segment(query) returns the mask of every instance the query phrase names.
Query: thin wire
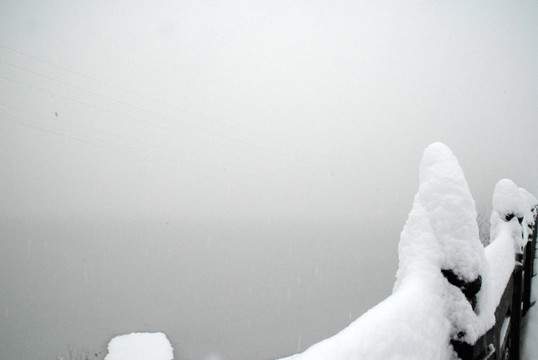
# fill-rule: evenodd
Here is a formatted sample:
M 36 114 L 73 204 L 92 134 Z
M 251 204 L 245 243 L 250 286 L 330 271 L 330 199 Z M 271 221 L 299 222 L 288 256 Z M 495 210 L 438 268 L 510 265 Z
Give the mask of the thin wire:
M 164 159 L 159 159 L 149 156 L 145 153 L 135 148 L 122 146 L 99 139 L 88 137 L 74 135 L 59 131 L 54 129 L 48 128 L 30 121 L 26 118 L 8 113 L 0 113 L 2 115 L 6 115 L 20 119 L 21 120 L 17 121 L 5 118 L 0 118 L 0 121 L 30 128 L 40 131 L 56 135 L 67 139 L 110 151 L 133 158 L 144 161 L 179 170 L 185 170 L 185 168 L 180 166 L 175 162 Z M 213 174 L 209 173 L 206 169 L 199 166 L 194 162 L 184 159 L 180 160 L 185 164 L 197 169 L 204 176 L 213 180 L 218 180 L 222 182 L 223 178 L 217 177 Z
M 32 89 L 66 99 L 76 103 L 94 108 L 103 111 L 131 120 L 149 125 L 158 128 L 162 129 L 171 133 L 182 135 L 177 129 L 158 125 L 152 122 L 140 119 L 127 115 L 107 109 L 101 107 L 94 104 L 90 104 L 71 97 L 53 92 L 47 89 L 42 88 L 1 75 L 0 78 L 7 80 Z M 214 140 L 209 143 L 229 150 L 242 153 L 249 156 L 254 156 L 256 157 L 261 156 L 266 159 L 274 161 L 277 163 L 287 162 L 299 167 L 312 168 L 305 164 L 301 164 L 297 159 L 297 162 L 291 162 L 286 158 L 277 158 L 264 154 L 253 155 L 253 153 L 229 144 L 225 144 Z
M 224 125 L 232 129 L 237 130 L 237 128 L 225 123 L 208 118 L 198 113 L 193 112 L 172 104 L 168 103 L 162 101 L 133 91 L 109 82 L 72 70 L 41 58 L 21 51 L 10 47 L 0 43 L 0 47 L 21 55 L 25 56 L 54 67 L 92 81 L 114 88 L 143 99 L 177 110 L 186 114 L 200 118 L 220 125 Z
M 10 123 L 19 126 L 27 127 L 39 131 L 48 133 L 81 143 L 114 152 L 122 155 L 174 169 L 185 171 L 184 167 L 178 165 L 177 161 L 172 161 L 162 157 L 149 156 L 147 152 L 135 147 L 127 146 L 109 141 L 88 136 L 72 134 L 39 124 L 27 117 L 16 115 L 10 113 L 0 112 L 0 115 L 20 119 L 17 121 L 12 119 L 0 117 L 0 122 Z M 207 179 L 218 182 L 227 182 L 234 181 L 233 177 L 233 173 L 227 172 L 225 168 L 217 167 L 210 172 L 207 167 L 200 167 L 198 163 L 189 160 L 182 157 L 181 162 L 195 169 L 203 176 Z M 304 184 L 295 179 L 289 179 L 288 177 L 286 184 L 296 186 L 301 189 Z M 239 171 L 246 175 L 252 176 L 255 172 L 251 170 L 240 167 Z
M 54 81 L 59 83 L 88 93 L 138 110 L 143 111 L 149 114 L 166 120 L 166 118 L 161 115 L 110 97 L 83 88 L 69 83 L 34 71 L 0 59 L 0 62 L 18 69 L 49 80 Z M 252 148 L 257 148 L 281 157 L 277 158 L 271 156 L 265 155 L 266 158 L 271 159 L 278 162 L 283 161 L 290 162 L 290 158 L 289 154 L 267 149 L 257 145 L 225 135 L 221 133 L 206 129 L 181 121 L 182 124 L 195 130 L 223 138 L 246 145 Z M 129 119 L 144 123 L 178 133 L 177 129 L 170 128 L 155 124 L 151 122 L 141 120 L 130 116 L 125 116 Z M 17 82 L 17 83 L 25 85 L 21 82 L 3 76 L 4 79 Z M 49 92 L 49 90 L 44 90 L 33 86 L 29 86 L 37 90 Z M 230 148 L 230 145 L 219 143 L 220 146 Z M 64 96 L 63 97 L 74 101 L 81 102 L 68 97 Z M 235 147 L 234 151 L 242 151 L 236 148 Z M 304 164 L 296 164 L 294 165 L 305 166 Z M 120 115 L 119 113 L 113 112 L 114 114 Z M 110 110 L 104 110 L 111 112 Z
M 248 136 L 244 134 L 241 134 L 239 129 L 224 122 L 212 119 L 199 113 L 193 112 L 172 104 L 167 103 L 154 98 L 149 97 L 103 80 L 80 73 L 41 58 L 2 44 L 0 44 L 0 47 L 21 55 L 25 56 L 73 74 L 119 90 L 146 100 L 156 103 L 160 105 L 174 109 L 194 117 L 201 118 L 212 123 L 217 124 L 220 126 L 224 126 L 232 130 L 237 134 L 243 136 Z M 249 146 L 253 146 L 269 152 L 277 153 L 281 155 L 288 156 L 288 155 L 280 152 L 276 152 L 272 149 L 266 147 L 259 144 L 250 143 L 240 139 L 234 138 L 227 136 L 237 142 L 239 142 Z M 204 132 L 209 130 L 197 128 Z M 316 156 L 323 156 L 323 154 L 317 153 Z M 293 148 L 293 151 L 297 151 L 297 148 Z M 187 126 L 194 126 L 190 124 L 187 124 Z M 310 150 L 308 154 L 313 153 Z M 27 69 L 23 69 L 24 72 Z
M 131 137 L 122 136 L 99 130 L 86 126 L 63 120 L 66 116 L 60 116 L 62 123 L 74 128 L 77 128 L 86 132 L 88 131 L 96 134 L 121 140 L 130 142 L 136 144 L 145 148 L 145 149 L 149 148 L 154 149 L 158 148 L 169 152 L 177 156 L 177 150 L 169 147 L 164 146 L 161 144 L 155 144 L 146 142 L 142 142 Z M 214 159 L 207 158 L 200 156 L 192 154 L 184 154 L 182 155 L 196 160 L 214 164 Z M 8 105 L 6 106 L 13 109 L 17 109 L 31 114 L 35 117 L 40 117 L 43 115 L 36 112 L 14 105 Z M 57 120 L 60 118 L 57 117 L 53 120 Z M 144 150 L 140 150 L 140 152 L 145 152 Z

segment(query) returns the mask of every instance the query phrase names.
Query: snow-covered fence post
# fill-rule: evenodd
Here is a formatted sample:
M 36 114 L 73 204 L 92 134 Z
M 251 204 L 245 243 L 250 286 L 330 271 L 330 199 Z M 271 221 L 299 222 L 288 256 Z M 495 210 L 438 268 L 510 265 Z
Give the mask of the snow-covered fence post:
M 431 226 L 433 238 L 439 248 L 438 270 L 445 279 L 441 279 L 447 319 L 450 324 L 449 341 L 460 359 L 473 359 L 473 345 L 479 335 L 477 329 L 478 318 L 477 313 L 485 266 L 485 257 L 483 247 L 480 241 L 475 204 L 461 168 L 456 158 L 446 146 L 437 142 L 426 148 L 420 166 L 420 187 L 415 199 L 414 207 L 424 207 L 426 220 Z M 401 264 L 399 274 L 404 269 Z
M 493 196 L 492 227 L 492 235 L 493 240 L 498 235 L 503 224 L 508 224 L 511 228 L 512 238 L 514 242 L 514 246 L 516 262 L 513 271 L 513 286 L 509 316 L 510 321 L 509 325 L 509 339 L 508 344 L 501 347 L 506 348 L 508 345 L 509 358 L 519 360 L 521 313 L 522 291 L 522 263 L 524 250 L 523 235 L 520 225 L 523 224 L 524 215 L 521 205 L 521 195 L 516 185 L 510 179 L 502 179 L 496 184 Z M 507 339 L 500 339 L 502 345 Z
M 440 143 L 434 143 L 425 149 L 420 165 L 420 184 L 407 220 L 401 233 L 398 250 L 399 256 L 399 265 L 392 294 L 339 333 L 312 346 L 302 353 L 284 359 L 289 360 L 356 360 L 360 359 L 379 360 L 455 360 L 453 340 L 472 345 L 479 335 L 478 316 L 473 307 L 479 310 L 485 269 L 485 254 L 479 236 L 475 204 L 459 163 L 449 148 Z
M 538 200 L 524 189 L 520 188 L 519 191 L 522 198 L 522 204 L 524 212 L 524 221 L 522 224 L 524 241 L 526 241 L 523 263 L 523 302 L 522 315 L 524 316 L 530 307 L 531 305 L 531 281 L 534 274 L 534 262 L 535 254 L 536 234 L 535 230 L 538 210 Z
M 425 149 L 420 166 L 420 184 L 407 220 L 401 233 L 398 250 L 399 265 L 392 294 L 339 333 L 312 346 L 303 352 L 279 360 L 356 360 L 360 359 L 379 360 L 493 360 L 519 360 L 519 320 L 522 307 L 522 266 L 516 267 L 516 254 L 521 253 L 523 248 L 534 248 L 526 243 L 522 234 L 532 234 L 536 238 L 534 225 L 538 201 L 534 200 L 534 213 L 531 222 L 528 213 L 522 212 L 519 191 L 511 181 L 503 180 L 497 184 L 494 194 L 490 233 L 492 240 L 486 248 L 480 243 L 475 204 L 457 159 L 445 145 L 436 142 Z M 535 256 L 527 251 L 525 265 Z M 524 267 L 527 277 L 533 272 Z
M 496 184 L 493 196 L 493 209 L 491 217 L 491 230 L 492 242 L 490 246 L 509 241 L 509 245 L 514 250 L 510 252 L 515 259 L 511 267 L 512 273 L 502 296 L 498 301 L 496 312 L 496 326 L 484 335 L 486 337 L 493 332 L 496 346 L 497 359 L 504 359 L 507 355 L 511 359 L 520 359 L 520 346 L 521 318 L 530 305 L 531 279 L 533 274 L 534 248 L 536 241 L 536 235 L 534 230 L 536 221 L 536 199 L 525 190 L 517 187 L 511 180 L 503 179 Z M 493 254 L 496 250 L 490 251 L 489 245 L 485 251 Z M 491 262 L 490 267 L 496 266 L 495 262 Z

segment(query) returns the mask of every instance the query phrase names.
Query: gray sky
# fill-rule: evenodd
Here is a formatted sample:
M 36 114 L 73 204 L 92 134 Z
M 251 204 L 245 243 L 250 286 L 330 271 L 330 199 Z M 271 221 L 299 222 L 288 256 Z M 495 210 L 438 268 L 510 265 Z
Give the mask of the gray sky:
M 394 216 L 403 224 L 417 186 L 418 162 L 424 147 L 435 140 L 445 142 L 459 158 L 479 206 L 487 206 L 495 182 L 504 176 L 538 194 L 537 134 L 538 84 L 537 3 L 469 2 L 430 3 L 326 2 L 218 2 L 127 2 L 7 1 L 0 3 L 0 93 L 1 215 L 70 217 L 121 216 L 209 216 L 272 218 L 310 217 L 359 221 Z
M 269 358 L 293 353 L 335 333 L 390 293 L 397 266 L 397 243 L 418 186 L 418 170 L 423 148 L 438 140 L 451 147 L 463 168 L 480 212 L 488 212 L 495 183 L 506 176 L 538 196 L 538 3 L 487 1 L 414 2 L 274 1 L 189 1 L 34 1 L 0 0 L 0 236 L 0 284 L 4 290 L 0 353 L 9 358 L 38 358 L 69 345 L 100 349 L 116 334 L 149 330 L 167 332 L 182 359 L 201 359 L 211 351 L 221 351 L 227 359 Z

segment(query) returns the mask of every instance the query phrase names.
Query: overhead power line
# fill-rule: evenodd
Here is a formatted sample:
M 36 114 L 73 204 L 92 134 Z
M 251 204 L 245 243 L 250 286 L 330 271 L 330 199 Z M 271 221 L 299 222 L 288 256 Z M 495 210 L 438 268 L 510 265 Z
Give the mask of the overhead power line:
M 4 44 L 0 44 L 0 48 L 2 48 L 12 52 L 32 59 L 64 71 L 109 87 L 114 88 L 123 92 L 168 108 L 176 110 L 192 117 L 206 121 L 220 126 L 224 126 L 242 137 L 252 138 L 252 134 L 243 134 L 240 129 L 225 122 L 216 120 L 196 112 L 191 111 L 173 104 L 168 103 L 158 99 L 150 97 L 101 79 L 78 72 L 42 58 L 13 48 Z M 49 79 L 91 94 L 100 97 L 105 98 L 109 100 L 150 114 L 167 120 L 161 115 L 151 111 L 132 104 L 121 101 L 102 94 L 85 89 L 64 81 L 62 81 L 9 62 L 3 61 L 3 62 L 20 70 L 29 72 L 35 75 Z M 264 151 L 288 157 L 289 155 L 260 144 L 259 142 L 255 143 L 236 138 L 237 137 L 226 136 L 228 139 L 248 146 L 255 147 Z M 201 131 L 208 132 L 212 131 L 191 124 L 182 120 L 182 124 Z M 323 157 L 323 154 L 316 153 L 316 156 Z M 222 134 L 211 132 L 218 136 L 222 136 Z M 292 151 L 296 152 L 298 148 L 293 148 Z M 308 152 L 311 156 L 312 149 Z M 278 146 L 284 146 L 281 142 Z
M 298 159 L 294 160 L 289 154 L 271 149 L 224 134 L 218 132 L 213 130 L 209 130 L 178 119 L 182 125 L 203 133 L 230 140 L 232 144 L 235 143 L 245 145 L 252 149 L 253 148 L 260 150 L 266 153 L 263 157 L 276 161 L 293 162 L 294 165 L 303 167 L 307 165 L 300 163 Z M 26 68 L 0 59 L 0 62 L 17 69 L 43 78 L 87 93 L 134 109 L 145 112 L 153 117 L 167 120 L 164 116 L 139 107 L 84 88 Z M 56 94 L 57 95 L 75 102 L 110 112 L 128 119 L 143 123 L 172 132 L 178 133 L 177 129 L 129 116 L 80 101 L 76 99 L 64 95 Z M 33 86 L 7 77 L 0 76 L 5 79 L 41 91 L 52 93 L 51 91 Z M 228 144 L 218 143 L 219 146 L 231 149 L 235 151 L 243 151 Z
M 243 138 L 253 139 L 252 133 L 246 134 L 240 129 L 225 122 L 217 120 L 197 112 L 192 111 L 179 106 L 134 91 L 102 79 L 79 72 L 35 55 L 14 48 L 0 43 L 0 47 L 11 52 L 34 60 L 63 71 L 117 90 L 131 95 L 180 112 L 191 117 L 225 127 L 241 137 L 226 136 L 233 141 L 268 152 L 282 156 L 289 157 L 288 153 L 275 150 L 274 148 L 262 145 L 260 141 L 247 141 Z M 148 112 L 161 118 L 166 120 L 163 116 L 146 109 L 108 97 L 98 93 L 94 93 L 94 95 L 107 98 L 111 101 L 118 102 L 122 105 Z M 324 158 L 325 154 L 317 152 L 313 149 L 304 154 L 309 156 L 314 155 L 319 158 Z M 181 120 L 181 124 L 206 132 L 211 130 L 204 129 Z M 287 145 L 279 142 L 278 147 L 284 146 L 294 153 L 301 150 L 296 147 L 291 148 Z M 33 71 L 17 65 L 16 65 L 23 71 Z M 38 73 L 34 72 L 37 76 L 46 76 L 46 75 Z M 75 86 L 69 83 L 64 82 L 66 86 Z M 267 143 L 267 138 L 262 141 Z M 16 64 L 8 63 L 12 66 Z M 270 144 L 277 145 L 275 144 L 269 141 Z M 55 78 L 54 81 L 60 81 Z M 213 134 L 219 135 L 217 132 Z M 87 91 L 86 89 L 81 91 Z

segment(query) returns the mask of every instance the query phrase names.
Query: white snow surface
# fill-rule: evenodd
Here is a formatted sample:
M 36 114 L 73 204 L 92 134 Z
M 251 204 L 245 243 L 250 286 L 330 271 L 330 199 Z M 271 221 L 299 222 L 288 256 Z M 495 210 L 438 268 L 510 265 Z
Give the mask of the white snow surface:
M 426 148 L 420 166 L 420 186 L 415 200 L 424 206 L 427 211 L 427 215 L 443 254 L 441 266 L 442 269 L 451 269 L 465 280 L 470 281 L 475 280 L 483 271 L 484 264 L 483 247 L 479 240 L 479 232 L 476 220 L 477 216 L 475 204 L 459 163 L 449 148 L 440 143 L 434 143 Z
M 510 213 L 520 217 L 524 217 L 524 211 L 522 208 L 522 197 L 520 192 L 516 184 L 512 180 L 508 179 L 501 179 L 496 185 L 494 190 L 492 202 L 493 210 L 505 215 Z
M 484 326 L 461 291 L 447 281 L 441 273 L 441 269 L 451 269 L 456 274 L 469 282 L 484 275 L 487 268 L 483 248 L 479 240 L 474 202 L 458 162 L 450 150 L 443 144 L 435 143 L 425 149 L 420 168 L 420 185 L 407 221 L 401 234 L 399 246 L 399 267 L 392 295 L 362 316 L 336 335 L 314 345 L 302 353 L 291 356 L 286 360 L 351 360 L 364 359 L 387 360 L 393 359 L 434 360 L 448 360 L 455 357 L 449 340 L 461 331 L 465 332 L 465 340 L 472 341 L 477 339 L 479 332 Z
M 498 234 L 485 249 L 485 256 L 488 264 L 485 274 L 484 279 L 478 300 L 478 331 L 481 335 L 486 332 L 495 324 L 495 311 L 504 292 L 506 286 L 512 274 L 515 264 L 515 257 L 514 244 L 516 240 L 513 238 L 514 228 L 518 228 L 519 224 L 515 218 L 508 222 L 504 222 L 498 226 Z
M 491 234 L 496 237 L 489 246 L 485 249 L 488 262 L 496 266 L 490 266 L 489 294 L 487 298 L 491 300 L 500 297 L 515 265 L 515 253 L 510 252 L 511 248 L 520 253 L 532 234 L 532 226 L 535 222 L 538 200 L 524 188 L 518 188 L 514 182 L 508 179 L 502 179 L 496 184 L 493 196 L 493 208 L 491 218 Z M 521 360 L 534 360 L 538 358 L 538 311 L 538 307 L 534 304 L 522 320 L 521 353 Z M 532 291 L 531 301 L 536 301 L 538 288 L 538 278 L 534 276 L 531 287 Z M 521 225 L 516 218 L 506 221 L 506 214 L 513 214 L 524 219 Z M 492 302 L 486 305 L 488 312 L 494 310 L 497 304 Z M 538 265 L 535 260 L 534 270 Z
M 483 247 L 480 241 L 475 204 L 459 163 L 449 148 L 440 143 L 434 143 L 426 148 L 420 164 L 420 183 L 418 192 L 415 198 L 412 211 L 401 235 L 399 250 L 400 264 L 394 289 L 397 290 L 404 280 L 415 281 L 407 279 L 409 270 L 421 266 L 416 270 L 423 278 L 429 271 L 439 275 L 442 269 L 452 270 L 460 278 L 468 282 L 484 275 L 486 264 Z M 477 317 L 470 304 L 461 291 L 441 277 L 440 282 L 441 288 L 434 289 L 442 295 L 445 311 L 445 315 L 451 325 L 449 337 L 453 338 L 462 331 L 466 335 L 461 339 L 471 343 L 479 337 L 481 328 Z M 432 268 L 423 270 L 424 258 L 432 262 Z M 413 212 L 418 212 L 421 219 L 417 222 L 412 220 Z M 426 236 L 430 238 L 426 243 L 419 245 L 421 239 Z
M 104 360 L 173 360 L 173 349 L 165 334 L 158 332 L 160 333 L 133 333 L 112 338 L 108 345 L 108 353 Z
M 501 228 L 505 224 L 506 216 L 510 214 L 523 219 L 521 226 L 512 226 L 512 236 L 515 240 L 514 245 L 516 252 L 522 253 L 529 237 L 532 233 L 530 226 L 534 224 L 535 219 L 536 206 L 538 202 L 536 198 L 523 188 L 518 188 L 516 184 L 510 179 L 502 179 L 496 185 L 494 190 L 492 203 L 493 207 L 490 220 L 491 228 L 490 234 L 492 239 L 496 238 L 499 234 Z M 512 220 L 517 221 L 517 219 Z
M 435 291 L 441 280 L 433 276 L 409 282 L 407 286 L 402 286 L 397 292 L 370 310 L 339 333 L 332 337 L 312 346 L 303 353 L 292 356 L 285 359 L 292 360 L 349 360 L 364 359 L 433 360 L 450 359 L 452 352 L 448 345 L 448 336 L 450 329 L 450 324 L 445 317 L 442 295 Z

